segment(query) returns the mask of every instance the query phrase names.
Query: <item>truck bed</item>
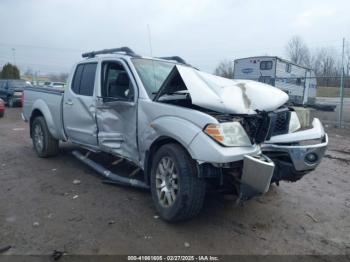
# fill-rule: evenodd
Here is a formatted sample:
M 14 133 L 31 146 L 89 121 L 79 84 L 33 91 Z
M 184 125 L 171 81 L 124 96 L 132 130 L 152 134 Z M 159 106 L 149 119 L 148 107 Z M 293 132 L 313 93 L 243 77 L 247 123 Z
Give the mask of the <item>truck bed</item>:
M 26 121 L 30 121 L 30 117 L 34 114 L 40 114 L 44 115 L 49 129 L 51 134 L 56 138 L 60 140 L 65 140 L 63 125 L 62 112 L 62 103 L 64 92 L 64 90 L 52 88 L 34 86 L 36 87 L 31 87 L 25 88 L 24 93 L 23 116 Z

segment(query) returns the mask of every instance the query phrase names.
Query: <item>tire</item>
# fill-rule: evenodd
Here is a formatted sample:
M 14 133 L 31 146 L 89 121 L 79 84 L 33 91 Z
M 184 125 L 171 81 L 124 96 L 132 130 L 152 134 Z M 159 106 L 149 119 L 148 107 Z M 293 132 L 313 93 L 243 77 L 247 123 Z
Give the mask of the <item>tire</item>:
M 0 118 L 4 117 L 4 112 L 0 112 Z
M 198 178 L 196 166 L 195 162 L 184 148 L 177 144 L 165 144 L 156 152 L 153 158 L 151 172 L 151 191 L 153 200 L 157 211 L 162 219 L 171 222 L 186 220 L 195 216 L 199 213 L 202 208 L 204 202 L 206 186 L 206 182 L 204 179 Z
M 57 155 L 59 150 L 59 141 L 53 137 L 52 136 L 49 131 L 45 120 L 44 117 L 40 116 L 34 119 L 31 126 L 31 130 L 33 145 L 36 152 L 39 157 L 44 158 Z
M 11 109 L 12 108 L 16 105 L 15 104 L 12 97 L 9 97 L 8 100 L 8 105 Z

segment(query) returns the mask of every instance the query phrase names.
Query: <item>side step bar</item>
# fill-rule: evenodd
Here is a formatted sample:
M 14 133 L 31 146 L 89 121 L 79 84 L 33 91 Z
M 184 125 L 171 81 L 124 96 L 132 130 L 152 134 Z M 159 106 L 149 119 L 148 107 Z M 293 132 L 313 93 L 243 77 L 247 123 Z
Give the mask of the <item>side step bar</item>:
M 116 174 L 105 168 L 99 164 L 85 156 L 78 151 L 74 150 L 72 153 L 75 157 L 90 167 L 103 176 L 109 180 L 105 181 L 102 181 L 106 183 L 117 184 L 125 186 L 130 186 L 139 188 L 144 189 L 149 189 L 149 186 L 145 183 L 137 179 L 133 179 L 121 176 Z

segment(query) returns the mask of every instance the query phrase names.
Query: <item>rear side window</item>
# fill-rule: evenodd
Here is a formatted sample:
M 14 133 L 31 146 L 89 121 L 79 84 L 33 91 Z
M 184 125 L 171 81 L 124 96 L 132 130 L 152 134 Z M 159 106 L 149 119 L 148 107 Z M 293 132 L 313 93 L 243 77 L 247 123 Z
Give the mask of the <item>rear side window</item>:
M 260 64 L 260 70 L 270 70 L 272 69 L 272 65 L 273 65 L 272 61 L 261 61 Z
M 79 95 L 92 96 L 93 94 L 95 80 L 95 76 L 97 64 L 95 63 L 93 64 L 85 64 L 84 67 L 83 73 L 81 79 L 80 88 L 80 90 Z
M 77 66 L 76 73 L 75 73 L 72 85 L 72 90 L 77 94 L 87 96 L 92 96 L 94 88 L 95 78 L 97 63 L 88 63 L 86 64 L 81 64 Z
M 84 66 L 83 64 L 79 65 L 78 65 L 75 72 L 72 84 L 72 91 L 77 94 L 79 94 L 80 83 L 81 81 L 81 77 Z
M 9 86 L 12 88 L 23 88 L 27 86 L 25 85 L 27 85 L 25 81 L 21 80 L 11 80 L 13 81 L 9 81 Z

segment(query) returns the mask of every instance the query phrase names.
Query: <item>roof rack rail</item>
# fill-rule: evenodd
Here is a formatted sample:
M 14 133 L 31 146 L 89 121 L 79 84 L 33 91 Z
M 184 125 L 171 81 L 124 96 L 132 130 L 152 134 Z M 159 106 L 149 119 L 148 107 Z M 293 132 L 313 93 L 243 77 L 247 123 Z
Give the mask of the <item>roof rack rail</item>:
M 96 56 L 96 55 L 103 54 L 111 54 L 119 52 L 123 52 L 128 55 L 132 56 L 136 56 L 136 54 L 133 50 L 128 47 L 121 47 L 119 48 L 105 49 L 97 51 L 87 52 L 82 54 L 82 57 L 85 58 L 92 58 Z
M 178 56 L 171 56 L 169 57 L 157 57 L 160 59 L 175 61 L 179 63 L 187 65 L 187 62 L 185 60 Z

